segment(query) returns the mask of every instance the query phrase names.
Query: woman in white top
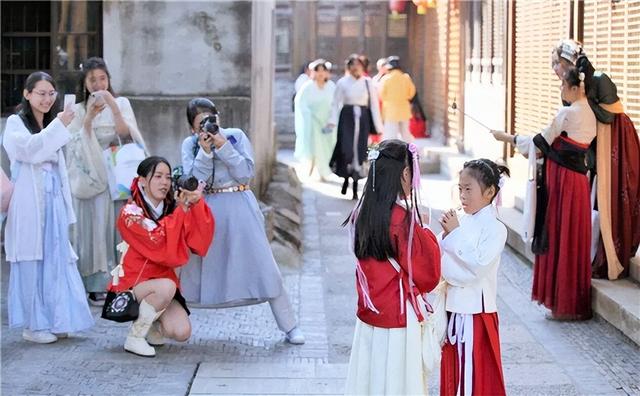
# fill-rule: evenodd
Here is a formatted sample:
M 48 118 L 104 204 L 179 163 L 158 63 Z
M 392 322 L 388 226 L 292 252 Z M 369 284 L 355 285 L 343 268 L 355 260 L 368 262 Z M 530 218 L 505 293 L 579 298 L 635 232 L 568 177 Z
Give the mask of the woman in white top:
M 348 190 L 349 178 L 353 178 L 353 199 L 358 200 L 358 180 L 366 175 L 362 166 L 367 154 L 367 144 L 369 134 L 380 134 L 383 130 L 383 126 L 379 106 L 377 91 L 370 77 L 364 76 L 364 66 L 357 54 L 353 54 L 345 61 L 348 73 L 338 81 L 334 95 L 332 115 L 327 127 L 337 127 L 337 142 L 330 162 L 330 166 L 333 172 L 344 179 L 341 192 L 344 196 Z
M 103 59 L 95 57 L 86 60 L 83 64 L 83 72 L 84 100 L 75 106 L 76 117 L 68 127 L 73 137 L 67 149 L 67 155 L 71 188 L 74 206 L 78 219 L 72 234 L 72 242 L 79 256 L 78 264 L 90 302 L 94 305 L 101 305 L 99 301 L 106 289 L 110 271 L 116 264 L 115 245 L 117 241 L 115 226 L 115 211 L 121 208 L 123 200 L 114 205 L 108 183 L 106 163 L 103 154 L 104 150 L 132 140 L 144 147 L 144 142 L 141 137 L 133 111 L 129 102 L 125 97 L 116 97 L 111 86 L 110 75 Z
M 6 259 L 11 265 L 8 296 L 9 327 L 22 327 L 24 340 L 40 343 L 52 343 L 72 332 L 84 330 L 92 326 L 94 322 L 85 297 L 84 290 L 75 262 L 77 258 L 69 242 L 68 227 L 75 221 L 65 161 L 62 149 L 72 138 L 67 128 L 73 117 L 73 111 L 70 106 L 55 116 L 57 109 L 56 102 L 57 94 L 55 82 L 46 72 L 34 72 L 26 79 L 20 113 L 8 117 L 4 133 L 3 145 L 11 162 L 11 175 L 14 182 L 14 190 L 8 211 L 5 238 Z
M 591 209 L 589 183 L 587 175 L 586 154 L 591 142 L 596 136 L 597 127 L 595 115 L 587 100 L 584 83 L 585 74 L 574 66 L 564 73 L 561 95 L 563 100 L 572 105 L 560 109 L 550 126 L 534 137 L 512 136 L 502 132 L 493 132 L 495 139 L 516 145 L 521 154 L 527 153 L 533 143 L 545 158 L 542 177 L 538 184 L 536 221 L 532 249 L 536 256 L 534 271 L 532 298 L 552 310 L 549 319 L 582 320 L 591 318 L 591 297 L 590 293 L 591 277 Z
M 497 276 L 500 259 L 507 237 L 506 227 L 496 218 L 496 211 L 492 204 L 502 185 L 503 175 L 509 175 L 509 169 L 486 159 L 465 162 L 459 181 L 460 199 L 465 214 L 459 221 L 454 211 L 445 212 L 440 221 L 445 233 L 441 236 L 442 264 L 442 276 L 447 283 L 446 306 L 449 316 L 447 339 L 442 351 L 440 395 L 506 395 L 501 359 L 497 305 Z

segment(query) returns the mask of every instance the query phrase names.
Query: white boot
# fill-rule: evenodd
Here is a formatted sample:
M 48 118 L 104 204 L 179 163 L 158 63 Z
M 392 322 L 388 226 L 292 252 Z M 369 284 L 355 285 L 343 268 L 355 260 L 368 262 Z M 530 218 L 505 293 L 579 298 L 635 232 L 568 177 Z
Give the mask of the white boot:
M 124 349 L 129 352 L 144 357 L 155 357 L 155 349 L 147 343 L 145 339 L 152 324 L 164 311 L 156 312 L 155 308 L 144 300 L 141 300 L 139 308 L 139 316 L 133 323 L 128 334 L 124 345 Z
M 153 322 L 153 323 L 147 335 L 146 339 L 149 345 L 156 347 L 164 345 L 164 337 L 162 333 L 161 327 L 161 323 L 157 320 Z

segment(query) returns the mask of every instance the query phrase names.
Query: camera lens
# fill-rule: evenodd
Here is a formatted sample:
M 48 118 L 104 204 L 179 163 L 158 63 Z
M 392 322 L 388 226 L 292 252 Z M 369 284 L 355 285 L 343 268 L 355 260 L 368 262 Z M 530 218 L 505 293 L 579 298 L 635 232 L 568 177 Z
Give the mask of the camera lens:
M 198 187 L 199 183 L 198 179 L 193 176 L 183 176 L 178 179 L 178 180 L 177 184 L 179 188 L 184 190 L 191 191 L 195 191 Z
M 214 115 L 207 115 L 201 122 L 201 126 L 204 131 L 213 134 L 217 134 L 219 130 L 219 126 L 217 124 L 217 117 Z

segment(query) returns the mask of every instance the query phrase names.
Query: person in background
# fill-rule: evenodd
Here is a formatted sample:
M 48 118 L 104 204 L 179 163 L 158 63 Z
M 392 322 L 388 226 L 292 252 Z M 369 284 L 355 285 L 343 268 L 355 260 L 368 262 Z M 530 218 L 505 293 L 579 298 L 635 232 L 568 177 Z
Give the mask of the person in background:
M 37 343 L 52 343 L 67 337 L 69 333 L 85 330 L 93 326 L 94 321 L 88 305 L 83 284 L 76 265 L 77 257 L 70 243 L 68 229 L 75 219 L 63 148 L 73 138 L 67 127 L 74 117 L 73 108 L 68 106 L 58 114 L 56 85 L 50 74 L 40 71 L 27 76 L 19 113 L 8 117 L 4 133 L 3 144 L 11 163 L 11 172 L 15 185 L 8 211 L 4 245 L 7 259 L 10 264 L 10 273 L 8 293 L 8 306 L 9 328 L 23 327 L 22 339 Z
M 361 62 L 363 66 L 363 75 L 366 77 L 370 77 L 369 70 L 370 63 L 369 58 L 365 55 L 362 54 L 358 56 L 358 58 Z
M 384 121 L 384 132 L 383 139 L 400 139 L 411 143 L 414 139 L 409 129 L 409 122 L 412 116 L 411 107 L 411 99 L 416 95 L 416 88 L 410 76 L 401 69 L 400 64 L 400 59 L 396 56 L 390 56 L 387 60 L 387 65 L 388 73 L 381 79 L 379 92 L 382 105 L 382 117 Z
M 315 167 L 318 171 L 321 181 L 325 181 L 331 173 L 329 163 L 336 141 L 335 128 L 326 128 L 332 109 L 332 105 L 335 89 L 335 83 L 329 79 L 331 64 L 323 59 L 317 59 L 308 66 L 312 73 L 312 80 L 304 84 L 296 96 L 295 126 L 296 142 L 294 155 L 296 159 L 310 163 L 310 176 Z
M 379 84 L 382 79 L 388 72 L 389 71 L 387 65 L 387 58 L 379 58 L 376 63 L 377 73 L 376 75 L 372 77 L 372 79 L 376 85 L 376 87 L 379 91 Z
M 337 134 L 337 143 L 330 161 L 330 166 L 333 172 L 344 179 L 341 194 L 346 195 L 349 185 L 349 179 L 353 179 L 353 200 L 358 200 L 358 180 L 366 175 L 362 165 L 366 157 L 368 137 L 371 134 L 378 134 L 383 131 L 383 127 L 379 109 L 377 92 L 370 78 L 363 75 L 363 64 L 357 54 L 351 54 L 345 62 L 348 73 L 339 80 L 336 87 L 333 103 L 332 115 L 327 127 L 338 127 Z
M 304 84 L 311 79 L 311 72 L 308 67 L 308 63 L 305 63 L 302 67 L 299 75 L 296 79 L 294 83 L 294 93 L 292 97 L 292 111 L 296 112 L 295 111 L 295 97 Z

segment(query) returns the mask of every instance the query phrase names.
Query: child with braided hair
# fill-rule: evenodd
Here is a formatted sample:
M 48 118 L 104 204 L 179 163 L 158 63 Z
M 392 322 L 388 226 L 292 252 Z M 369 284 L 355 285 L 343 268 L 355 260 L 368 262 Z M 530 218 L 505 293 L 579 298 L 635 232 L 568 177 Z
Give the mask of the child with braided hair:
M 445 212 L 439 220 L 444 230 L 440 237 L 442 253 L 442 275 L 447 284 L 446 310 L 449 316 L 447 336 L 442 352 L 440 395 L 506 395 L 501 361 L 497 305 L 497 276 L 500 259 L 507 237 L 506 227 L 496 217 L 496 210 L 492 205 L 502 186 L 503 175 L 509 176 L 509 170 L 485 158 L 466 162 L 460 174 L 459 187 L 460 201 L 465 214 L 459 219 L 454 211 Z

